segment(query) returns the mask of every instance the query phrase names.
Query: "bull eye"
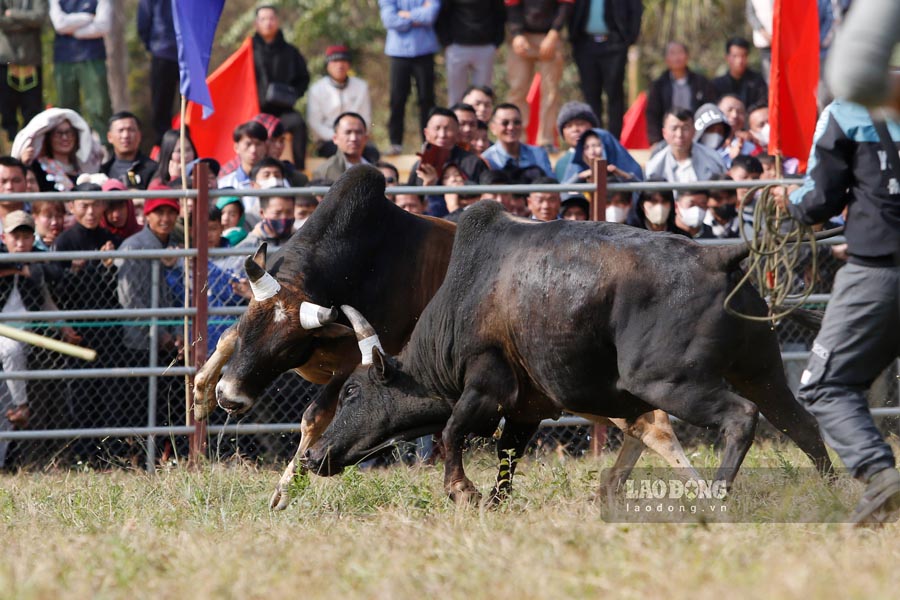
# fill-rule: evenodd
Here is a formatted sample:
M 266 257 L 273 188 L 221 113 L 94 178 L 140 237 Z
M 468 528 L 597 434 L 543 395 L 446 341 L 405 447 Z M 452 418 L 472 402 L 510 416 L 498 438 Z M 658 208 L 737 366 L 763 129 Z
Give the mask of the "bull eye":
M 358 386 L 351 384 L 346 387 L 344 391 L 344 395 L 345 399 L 351 399 L 357 396 L 358 392 Z

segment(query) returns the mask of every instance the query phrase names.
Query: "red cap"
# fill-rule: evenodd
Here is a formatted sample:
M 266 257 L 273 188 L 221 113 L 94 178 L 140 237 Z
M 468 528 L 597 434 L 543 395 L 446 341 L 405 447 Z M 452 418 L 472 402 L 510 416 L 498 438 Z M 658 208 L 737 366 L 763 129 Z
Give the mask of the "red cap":
M 180 212 L 180 206 L 178 200 L 174 198 L 151 198 L 145 200 L 144 207 L 143 208 L 145 215 L 162 206 L 168 206 Z M 155 190 L 170 190 L 173 189 L 158 180 L 153 180 L 148 187 L 148 191 Z
M 350 62 L 350 52 L 348 47 L 344 45 L 334 45 L 326 47 L 326 62 L 342 60 Z
M 176 212 L 180 212 L 180 206 L 178 200 L 171 198 L 153 198 L 145 200 L 143 211 L 146 215 L 161 207 L 166 206 L 173 208 Z
M 103 192 L 110 191 L 127 191 L 128 188 L 120 181 L 116 179 L 107 179 L 101 186 Z

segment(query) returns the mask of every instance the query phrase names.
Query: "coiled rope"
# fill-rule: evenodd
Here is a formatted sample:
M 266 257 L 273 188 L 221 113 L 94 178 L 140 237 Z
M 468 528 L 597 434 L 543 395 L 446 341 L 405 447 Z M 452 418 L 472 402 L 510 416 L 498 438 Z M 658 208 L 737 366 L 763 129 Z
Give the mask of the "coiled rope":
M 740 229 L 742 239 L 748 245 L 750 253 L 745 274 L 725 299 L 724 308 L 730 315 L 753 321 L 774 323 L 790 314 L 812 294 L 817 279 L 818 259 L 817 236 L 811 227 L 794 219 L 779 201 L 776 189 L 781 188 L 786 199 L 787 191 L 783 185 L 774 184 L 753 187 L 739 200 L 739 217 L 743 219 L 745 207 L 758 194 L 753 210 L 752 238 L 748 238 L 747 229 L 742 222 Z M 740 312 L 731 306 L 732 300 L 744 286 L 755 283 L 759 292 L 767 301 L 770 310 L 767 316 L 751 315 Z M 802 294 L 791 294 L 797 266 L 805 259 L 803 243 L 810 243 L 811 279 Z

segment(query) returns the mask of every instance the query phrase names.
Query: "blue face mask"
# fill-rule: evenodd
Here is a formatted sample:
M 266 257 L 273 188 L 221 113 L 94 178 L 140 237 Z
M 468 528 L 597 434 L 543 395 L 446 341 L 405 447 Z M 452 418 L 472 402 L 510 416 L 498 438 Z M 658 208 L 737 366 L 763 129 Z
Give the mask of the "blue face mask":
M 294 218 L 283 218 L 281 219 L 263 219 L 263 223 L 267 229 L 273 233 L 276 238 L 281 239 L 291 234 L 292 232 L 294 222 Z

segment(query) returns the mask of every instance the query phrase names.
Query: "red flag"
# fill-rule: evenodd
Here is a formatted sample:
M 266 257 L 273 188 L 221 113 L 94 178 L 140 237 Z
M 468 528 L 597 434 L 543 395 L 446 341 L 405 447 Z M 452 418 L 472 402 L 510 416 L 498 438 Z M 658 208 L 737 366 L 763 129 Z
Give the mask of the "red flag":
M 641 92 L 623 117 L 623 125 L 620 140 L 621 144 L 627 149 L 648 149 L 650 146 L 647 133 L 646 116 L 647 96 L 647 92 Z
M 529 106 L 529 120 L 526 131 L 527 143 L 533 145 L 537 143 L 540 125 L 541 89 L 541 77 L 540 73 L 535 73 L 531 86 L 526 97 L 526 101 Z
M 775 0 L 773 22 L 772 55 L 769 94 L 769 121 L 770 129 L 769 154 L 799 158 L 801 171 L 805 171 L 807 158 L 811 147 L 817 116 L 816 94 L 819 80 L 819 31 L 817 3 L 806 0 Z
M 216 111 L 207 119 L 202 120 L 202 106 L 190 102 L 187 107 L 186 124 L 190 126 L 190 134 L 200 157 L 214 158 L 223 164 L 235 156 L 231 133 L 236 126 L 250 120 L 259 113 L 259 104 L 257 95 L 253 55 L 252 38 L 247 38 L 237 51 L 233 54 L 206 79 Z M 177 117 L 172 126 L 178 127 Z

